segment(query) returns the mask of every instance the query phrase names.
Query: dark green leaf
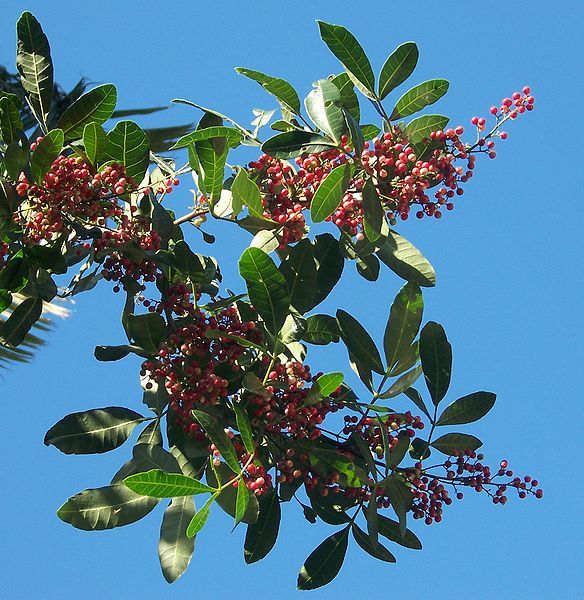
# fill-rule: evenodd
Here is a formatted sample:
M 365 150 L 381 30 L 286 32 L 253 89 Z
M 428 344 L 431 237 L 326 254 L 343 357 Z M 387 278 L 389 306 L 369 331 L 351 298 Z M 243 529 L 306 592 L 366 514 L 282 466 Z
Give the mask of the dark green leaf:
M 242 520 L 246 512 L 249 505 L 250 499 L 250 493 L 244 481 L 238 481 L 236 497 L 235 514 L 235 526 L 237 526 Z
M 148 136 L 137 124 L 132 121 L 120 121 L 107 135 L 108 140 L 107 153 L 108 158 L 122 164 L 125 168 L 127 176 L 131 177 L 138 183 L 140 183 L 146 171 L 149 161 L 149 143 Z
M 362 134 L 365 140 L 371 140 L 379 135 L 381 131 L 379 127 L 369 124 L 361 126 Z
M 467 450 L 474 451 L 482 446 L 482 442 L 474 436 L 461 433 L 449 433 L 435 440 L 430 445 L 443 453 L 450 456 L 457 452 L 463 452 Z
M 417 46 L 414 42 L 406 42 L 398 47 L 388 58 L 382 67 L 379 78 L 378 95 L 381 100 L 385 98 L 390 92 L 406 80 L 411 74 L 415 68 L 417 63 L 419 54 Z
M 362 193 L 363 194 L 362 205 L 364 216 L 364 231 L 367 238 L 373 242 L 377 241 L 382 234 L 388 234 L 388 228 L 384 216 L 384 210 L 377 192 L 370 180 L 367 180 Z
M 384 546 L 379 543 L 373 545 L 369 536 L 354 523 L 352 526 L 352 532 L 355 540 L 360 547 L 366 552 L 375 558 L 376 558 L 385 562 L 396 563 L 396 558 Z
M 159 445 L 143 438 L 146 428 L 137 443 L 134 447 L 132 453 L 132 458 L 119 469 L 112 479 L 111 484 L 119 483 L 129 476 L 146 472 L 151 470 L 158 469 L 167 473 L 180 473 L 181 469 L 175 457 L 170 453 Z M 151 424 L 158 424 L 154 420 Z
M 186 528 L 196 513 L 193 498 L 188 496 L 173 499 L 165 511 L 161 525 L 158 549 L 158 554 L 163 576 L 168 583 L 173 583 L 182 575 L 190 563 L 194 549 L 195 542 L 194 537 L 186 537 Z
M 405 482 L 401 475 L 394 473 L 379 483 L 384 489 L 389 497 L 391 505 L 398 518 L 401 536 L 405 536 L 407 531 L 406 524 L 406 513 L 411 507 L 414 497 L 411 488 Z M 381 526 L 378 531 L 383 535 Z
M 359 101 L 354 89 L 354 85 L 347 73 L 345 72 L 330 78 L 330 79 L 339 90 L 341 98 L 340 101 L 341 106 L 349 113 L 357 124 L 360 122 L 360 112 Z
M 380 395 L 380 398 L 385 399 L 394 397 L 406 391 L 419 377 L 422 373 L 421 365 L 402 375 L 397 381 L 396 380 L 387 391 Z
M 423 297 L 419 287 L 416 283 L 410 282 L 405 284 L 397 295 L 392 304 L 384 335 L 384 348 L 388 366 L 390 370 L 394 367 L 408 350 L 417 334 L 420 326 L 423 312 Z
M 409 90 L 398 101 L 390 117 L 393 120 L 411 115 L 434 103 L 442 97 L 447 91 L 449 86 L 449 82 L 443 79 L 434 79 L 422 83 Z
M 428 322 L 421 331 L 419 347 L 421 363 L 427 386 L 433 401 L 436 406 L 444 397 L 449 388 L 452 366 L 452 348 L 441 325 L 434 322 Z
M 198 164 L 195 170 L 199 172 L 199 186 L 202 191 L 210 197 L 212 201 L 217 201 L 220 197 L 223 187 L 224 173 L 229 147 L 226 142 L 226 138 L 214 138 L 216 139 L 201 140 L 190 146 L 188 150 L 194 149 L 197 159 Z M 190 165 L 194 168 L 194 164 Z
M 317 285 L 317 265 L 314 257 L 313 246 L 307 237 L 297 243 L 290 251 L 286 259 L 280 264 L 279 269 L 287 282 L 290 298 L 290 305 L 294 307 L 301 315 L 307 312 L 313 305 L 313 301 Z
M 400 525 L 396 522 L 382 515 L 378 515 L 378 528 L 379 534 L 400 545 L 405 547 L 418 550 L 422 548 L 422 544 L 413 532 L 406 530 L 405 535 L 401 533 Z
M 309 556 L 306 560 L 300 571 L 298 578 L 298 589 L 303 590 L 315 589 L 324 586 L 333 580 L 339 572 L 342 566 L 346 553 L 348 542 L 348 537 L 349 527 L 346 527 L 323 541 Z
M 268 329 L 275 335 L 279 332 L 289 311 L 290 300 L 285 279 L 272 260 L 266 253 L 257 248 L 249 248 L 244 251 L 239 261 L 239 272 L 246 282 L 250 299 L 253 305 L 265 322 Z
M 247 564 L 252 564 L 264 558 L 271 550 L 275 544 L 277 539 L 280 524 L 281 512 L 279 500 L 275 490 L 272 490 L 259 498 L 259 513 L 257 521 L 253 524 L 248 525 L 244 546 L 244 559 Z
M 431 420 L 433 420 L 420 394 L 417 390 L 413 388 L 409 388 L 404 391 L 405 395 L 412 400 L 417 407 Z
M 230 468 L 234 473 L 239 474 L 240 470 L 239 462 L 232 443 L 221 425 L 212 417 L 205 412 L 198 410 L 193 410 L 193 415 L 206 432 L 208 436 L 219 451 Z
M 255 444 L 253 435 L 253 431 L 246 409 L 240 404 L 234 401 L 233 406 L 236 418 L 238 429 L 247 452 L 252 456 L 255 452 Z
M 312 467 L 320 473 L 325 475 L 338 474 L 343 485 L 351 487 L 359 487 L 368 480 L 366 473 L 351 460 L 339 452 L 333 450 L 318 448 L 314 448 L 309 450 L 309 459 Z
M 108 145 L 108 138 L 103 128 L 98 123 L 88 123 L 83 130 L 83 143 L 86 154 L 91 164 L 95 165 L 102 160 L 105 155 Z
M 379 353 L 371 337 L 358 321 L 348 313 L 339 309 L 336 314 L 341 336 L 350 352 L 360 361 L 369 368 L 378 373 L 383 374 L 384 371 Z
M 138 437 L 136 444 L 138 445 L 153 446 L 151 445 L 161 446 L 163 442 L 159 421 L 151 421 L 142 431 Z
M 367 524 L 368 537 L 371 544 L 375 549 L 378 545 L 378 530 L 377 507 L 377 497 L 376 495 L 377 487 L 375 486 L 372 491 L 365 513 Z
M 179 473 L 166 473 L 159 469 L 154 469 L 149 471 L 134 474 L 127 477 L 122 481 L 128 488 L 140 495 L 158 498 L 170 498 L 184 496 L 190 496 L 203 493 L 214 492 L 214 489 L 195 479 Z
M 136 425 L 144 421 L 144 417 L 138 413 L 129 409 L 121 407 L 108 407 L 97 409 L 69 414 L 54 425 L 46 434 L 44 440 L 45 445 L 53 445 L 61 451 L 67 454 L 88 454 L 108 452 L 118 447 L 127 440 Z
M 135 493 L 122 484 L 115 484 L 110 486 L 94 489 L 88 489 L 72 497 L 59 508 L 57 514 L 60 519 L 79 529 L 91 531 L 98 530 L 105 530 L 130 524 L 142 518 L 151 511 L 158 503 L 157 499 L 142 496 Z
M 338 342 L 340 334 L 337 322 L 335 318 L 324 314 L 317 314 L 307 318 L 306 323 L 307 327 L 302 335 L 302 339 L 307 342 L 318 345 L 325 345 Z
M 339 242 L 329 233 L 316 236 L 314 243 L 314 256 L 316 260 L 318 268 L 317 273 L 317 287 L 313 302 L 313 307 L 318 305 L 327 297 L 339 280 L 342 274 L 344 266 L 344 260 L 339 248 Z
M 375 80 L 371 65 L 362 47 L 353 35 L 345 28 L 341 26 L 326 23 L 322 21 L 317 21 L 322 39 L 332 52 L 344 66 L 349 76 L 356 86 L 369 98 L 375 99 Z
M 332 170 L 320 184 L 315 193 L 311 203 L 311 218 L 314 223 L 322 222 L 334 212 L 339 205 L 347 188 L 351 174 L 351 168 L 347 163 L 336 167 Z
M 19 112 L 10 98 L 5 96 L 0 98 L 0 129 L 1 137 L 6 145 L 19 141 L 23 126 Z
M 114 85 L 110 84 L 103 84 L 85 93 L 68 107 L 60 117 L 58 121 L 58 127 L 63 130 L 66 139 L 75 139 L 81 137 L 87 124 L 92 123 L 100 125 L 106 122 L 111 116 L 115 108 L 117 100 L 117 91 Z
M 32 176 L 35 182 L 41 183 L 45 175 L 49 170 L 53 162 L 59 155 L 63 149 L 64 139 L 63 131 L 58 128 L 49 132 L 40 142 L 31 155 L 31 163 L 30 167 Z
M 157 313 L 148 313 L 140 315 L 128 314 L 127 327 L 129 335 L 136 344 L 150 354 L 156 353 L 162 341 L 166 335 L 166 323 L 163 317 Z
M 256 183 L 250 179 L 247 173 L 243 168 L 239 170 L 231 186 L 231 192 L 233 196 L 233 201 L 239 206 L 247 206 L 250 214 L 259 218 L 263 218 L 263 205 L 260 191 Z
M 132 347 L 127 345 L 120 345 L 118 346 L 96 346 L 94 351 L 94 355 L 97 360 L 106 362 L 119 360 L 127 356 L 132 351 Z
M 0 343 L 10 347 L 15 347 L 21 344 L 33 326 L 41 317 L 43 302 L 41 298 L 28 298 L 23 301 L 15 308 L 6 321 L 0 323 Z
M 405 135 L 411 144 L 416 144 L 429 137 L 431 132 L 442 130 L 448 124 L 449 118 L 441 115 L 424 115 L 414 119 L 405 127 L 404 132 Z
M 17 143 L 13 142 L 8 145 L 4 154 L 4 165 L 9 176 L 13 181 L 17 181 L 19 176 L 26 166 L 27 165 L 29 156 L 28 151 L 23 148 Z
M 276 98 L 285 110 L 297 115 L 300 113 L 300 100 L 297 93 L 290 83 L 283 79 L 267 75 L 261 72 L 239 67 L 235 69 L 236 72 L 255 81 L 261 85 L 265 90 Z
M 390 376 L 393 377 L 400 375 L 415 365 L 419 360 L 419 345 L 417 341 L 406 349 L 395 366 L 390 371 Z
M 214 471 L 209 465 L 206 470 L 207 483 L 212 486 L 218 487 L 235 478 L 234 474 L 226 464 L 222 463 L 214 469 L 219 475 L 220 482 L 217 479 Z M 221 493 L 217 498 L 217 503 L 226 513 L 235 518 L 237 493 L 236 488 L 229 484 Z M 257 495 L 251 494 L 248 507 L 242 521 L 247 524 L 257 523 L 259 512 L 259 505 Z
M 435 272 L 432 266 L 416 247 L 403 237 L 395 232 L 391 230 L 385 243 L 377 250 L 377 257 L 399 276 L 407 281 L 411 281 L 425 287 L 433 287 L 436 282 L 436 277 Z
M 401 463 L 405 456 L 410 446 L 411 437 L 405 432 L 398 435 L 398 442 L 393 448 L 387 458 L 386 462 L 387 466 L 391 469 L 395 469 Z
M 315 153 L 325 151 L 335 146 L 334 142 L 328 138 L 312 132 L 301 130 L 293 130 L 278 134 L 264 142 L 261 148 L 263 152 L 275 158 L 286 159 L 294 158 L 305 153 Z
M 0 289 L 0 313 L 1 313 L 9 307 L 12 303 L 12 295 L 9 291 Z
M 53 68 L 51 60 L 49 42 L 36 18 L 29 12 L 23 12 L 17 23 L 17 50 L 16 65 L 21 77 L 21 83 L 26 93 L 28 102 L 37 121 L 47 127 L 47 121 L 50 110 L 53 93 Z
M 495 402 L 497 396 L 493 393 L 481 391 L 459 398 L 447 407 L 438 419 L 436 425 L 441 426 L 470 423 L 478 420 L 487 414 L 491 409 Z

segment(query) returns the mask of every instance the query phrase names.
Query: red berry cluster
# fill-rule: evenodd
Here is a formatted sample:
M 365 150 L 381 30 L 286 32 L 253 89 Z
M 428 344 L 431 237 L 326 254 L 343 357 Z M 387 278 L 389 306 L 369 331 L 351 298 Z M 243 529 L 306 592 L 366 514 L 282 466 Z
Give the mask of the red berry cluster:
M 316 439 L 321 433 L 318 427 L 324 420 L 328 413 L 333 413 L 338 410 L 338 406 L 332 399 L 326 398 L 315 401 L 309 401 L 310 388 L 306 385 L 318 378 L 311 375 L 310 368 L 297 361 L 293 360 L 283 363 L 278 361 L 271 367 L 265 387 L 266 395 L 250 395 L 249 402 L 251 406 L 252 424 L 256 427 L 272 433 L 280 433 L 284 432 L 296 439 Z
M 119 218 L 119 224 L 117 229 L 104 229 L 101 238 L 95 241 L 96 252 L 103 252 L 108 254 L 103 263 L 103 278 L 108 281 L 119 281 L 126 277 L 136 281 L 155 282 L 158 276 L 159 268 L 155 262 L 144 257 L 136 259 L 130 258 L 133 245 L 137 251 L 158 251 L 161 247 L 161 239 L 157 232 L 152 229 L 150 220 L 144 217 L 132 216 L 125 214 Z M 114 291 L 119 291 L 119 287 L 115 286 Z
M 456 499 L 462 499 L 465 495 L 460 491 L 460 487 L 469 487 L 478 492 L 484 492 L 491 497 L 494 504 L 505 505 L 508 499 L 506 494 L 509 488 L 515 489 L 519 498 L 526 498 L 529 493 L 539 499 L 543 497 L 543 490 L 538 488 L 538 481 L 526 476 L 522 479 L 518 477 L 502 482 L 497 477 L 513 477 L 513 472 L 507 468 L 509 463 L 505 460 L 501 461 L 499 470 L 493 474 L 490 467 L 482 463 L 484 455 L 468 450 L 448 458 L 441 466 L 446 472 L 446 476 L 438 476 L 422 470 L 422 463 L 418 463 L 414 473 L 410 474 L 410 480 L 414 497 L 412 511 L 415 519 L 423 519 L 427 525 L 442 521 L 443 505 L 450 505 L 453 501 L 445 486 L 450 486 L 456 494 Z
M 40 183 L 30 183 L 23 172 L 15 189 L 20 197 L 28 197 L 15 214 L 15 220 L 25 228 L 25 240 L 30 244 L 35 244 L 43 240 L 51 241 L 61 234 L 70 232 L 72 221 L 79 221 L 83 224 L 104 227 L 108 219 L 117 218 L 123 213 L 116 196 L 128 193 L 136 187 L 133 179 L 126 176 L 124 167 L 117 164 L 109 164 L 101 172 L 95 173 L 92 167 L 79 156 L 71 155 L 56 158 Z
M 199 309 L 194 310 L 187 321 L 179 324 L 177 328 L 161 346 L 157 358 L 144 362 L 142 368 L 142 376 L 148 375 L 155 380 L 162 380 L 170 395 L 170 408 L 175 412 L 177 421 L 187 433 L 191 433 L 199 440 L 204 439 L 201 429 L 191 416 L 191 411 L 199 406 L 218 405 L 228 394 L 228 381 L 225 377 L 225 372 L 235 373 L 240 370 L 237 360 L 246 351 L 238 342 L 226 337 L 212 340 L 205 335 L 207 331 L 213 330 L 240 337 L 256 343 L 261 341 L 261 333 L 254 322 L 242 322 L 234 306 L 223 310 L 216 316 L 207 315 Z
M 5 258 L 9 253 L 9 246 L 8 244 L 4 242 L 0 242 L 0 270 L 7 262 Z

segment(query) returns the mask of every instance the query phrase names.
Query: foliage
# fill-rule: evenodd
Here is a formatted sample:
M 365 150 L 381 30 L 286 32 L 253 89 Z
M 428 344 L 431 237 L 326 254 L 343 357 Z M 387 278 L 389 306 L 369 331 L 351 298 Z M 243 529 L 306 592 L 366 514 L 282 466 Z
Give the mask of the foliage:
M 296 501 L 310 524 L 320 520 L 335 529 L 306 559 L 297 579 L 299 589 L 319 588 L 339 573 L 351 541 L 374 558 L 391 563 L 397 559 L 379 540 L 418 550 L 422 544 L 409 528 L 409 519 L 440 523 L 445 508 L 468 487 L 490 496 L 495 504 L 506 504 L 508 490 L 542 497 L 537 481 L 515 478 L 504 460 L 492 471 L 476 451 L 483 443 L 472 434 L 442 428 L 469 424 L 485 416 L 495 404 L 495 395 L 481 390 L 453 400 L 449 398 L 453 351 L 441 324 L 423 321 L 423 289 L 437 283 L 433 265 L 394 227 L 415 212 L 417 218 L 442 218 L 473 174 L 477 154 L 495 157 L 494 140 L 507 137 L 500 126 L 535 106 L 529 87 L 490 110 L 495 122 L 488 132 L 485 119 L 473 118 L 478 140 L 462 142 L 463 127 L 446 129 L 448 117 L 428 113 L 403 121 L 441 99 L 449 82 L 433 78 L 402 93 L 389 113 L 381 102 L 411 75 L 419 58 L 414 42 L 403 43 L 388 57 L 377 80 L 365 51 L 343 26 L 319 22 L 321 37 L 346 70 L 316 82 L 303 103 L 288 81 L 245 68 L 236 71 L 257 83 L 278 101 L 281 115 L 273 121 L 275 111 L 255 111 L 251 130 L 218 112 L 185 100 L 176 100 L 204 112 L 197 126 L 165 133 L 164 157 L 157 142 L 123 111 L 116 112 L 117 91 L 110 83 L 86 91 L 85 81 L 58 111 L 49 42 L 33 15 L 24 13 L 18 23 L 17 65 L 21 78 L 0 94 L 0 262 L 1 342 L 7 353 L 27 341 L 45 302 L 89 291 L 103 280 L 125 295 L 122 322 L 128 344 L 96 347 L 96 360 L 115 362 L 133 353 L 142 358 L 143 409 L 109 406 L 66 415 L 47 432 L 44 442 L 68 454 L 104 453 L 119 447 L 140 429 L 131 457 L 104 487 L 85 490 L 69 498 L 57 512 L 60 519 L 84 531 L 110 529 L 143 519 L 162 499 L 170 499 L 162 521 L 159 555 L 164 578 L 174 582 L 189 565 L 196 536 L 216 510 L 223 510 L 247 528 L 243 553 L 247 564 L 263 559 L 277 542 L 282 502 Z M 375 340 L 352 313 L 339 309 L 334 316 L 318 311 L 350 263 L 370 282 L 386 267 L 405 281 L 391 305 L 382 340 Z M 246 288 L 242 293 L 222 292 L 221 272 L 215 259 L 195 251 L 184 225 L 195 225 L 209 244 L 216 239 L 200 228 L 208 217 L 242 228 L 254 236 L 237 263 Z M 313 373 L 305 361 L 311 345 L 342 344 L 363 389 L 353 391 L 344 372 Z M 193 177 L 197 187 L 192 211 L 178 218 L 162 202 L 186 174 Z M 229 152 L 243 144 L 263 153 L 248 164 L 227 167 Z M 359 92 L 381 117 L 380 127 L 362 122 Z M 413 411 L 388 407 L 388 400 L 411 401 Z M 270 122 L 274 134 L 263 141 L 259 135 Z M 428 400 L 413 386 L 419 380 L 426 384 Z M 121 118 L 109 130 L 109 118 Z M 187 163 L 176 167 L 179 154 Z

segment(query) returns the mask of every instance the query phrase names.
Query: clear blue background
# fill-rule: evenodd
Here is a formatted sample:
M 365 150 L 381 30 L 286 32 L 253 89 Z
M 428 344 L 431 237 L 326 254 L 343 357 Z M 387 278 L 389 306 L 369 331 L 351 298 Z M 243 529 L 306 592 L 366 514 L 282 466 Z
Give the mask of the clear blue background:
M 187 97 L 249 123 L 252 107 L 273 108 L 275 103 L 255 84 L 235 75 L 233 67 L 244 66 L 287 78 L 305 95 L 313 81 L 341 68 L 319 39 L 315 18 L 346 25 L 366 47 L 376 71 L 398 43 L 413 39 L 422 52 L 413 83 L 435 76 L 451 80 L 450 93 L 435 108 L 463 124 L 524 84 L 531 84 L 538 108 L 509 126 L 510 139 L 499 144 L 497 161 L 482 160 L 457 209 L 440 221 L 408 222 L 399 229 L 429 256 L 438 273 L 438 287 L 426 292 L 426 318 L 443 322 L 454 348 L 454 373 L 450 399 L 482 388 L 498 392 L 498 401 L 487 419 L 467 429 L 485 440 L 484 452 L 493 465 L 506 456 L 517 473 L 538 476 L 545 489 L 544 501 L 511 501 L 504 507 L 493 506 L 486 496 L 474 494 L 448 508 L 442 525 L 415 527 L 425 545 L 421 553 L 395 547 L 396 566 L 378 562 L 351 547 L 341 574 L 333 584 L 312 594 L 312 598 L 399 597 L 420 598 L 575 598 L 581 586 L 581 467 L 582 280 L 581 109 L 582 87 L 581 62 L 582 2 L 479 3 L 459 2 L 308 2 L 90 2 L 4 1 L 2 9 L 0 63 L 14 65 L 14 23 L 23 8 L 36 13 L 51 41 L 57 80 L 68 90 L 81 76 L 118 85 L 120 107 L 168 104 L 173 97 Z M 77 297 L 73 318 L 59 324 L 33 364 L 4 373 L 0 382 L 2 418 L 0 441 L 4 480 L 1 498 L 0 596 L 12 598 L 294 598 L 296 574 L 304 558 L 331 530 L 305 522 L 296 506 L 286 505 L 278 546 L 263 562 L 246 568 L 242 555 L 243 528 L 230 535 L 230 521 L 217 510 L 199 538 L 191 568 L 170 588 L 160 575 L 156 548 L 162 506 L 143 521 L 117 531 L 89 533 L 78 531 L 56 519 L 55 511 L 71 493 L 105 484 L 132 451 L 129 444 L 105 456 L 65 456 L 41 443 L 46 429 L 68 412 L 115 404 L 140 408 L 136 363 L 97 364 L 91 357 L 94 345 L 123 342 L 119 322 L 120 301 L 105 284 L 92 294 Z M 326 306 L 348 308 L 380 339 L 389 303 L 402 283 L 386 271 L 376 285 L 349 275 Z M 202 249 L 220 258 L 227 286 L 242 290 L 233 262 L 249 238 L 223 229 L 230 243 Z M 182 106 L 140 121 L 151 126 L 193 121 L 200 116 Z M 313 354 L 314 369 L 347 369 L 345 353 L 338 347 Z M 170 198 L 178 211 L 187 207 L 190 194 L 187 181 Z

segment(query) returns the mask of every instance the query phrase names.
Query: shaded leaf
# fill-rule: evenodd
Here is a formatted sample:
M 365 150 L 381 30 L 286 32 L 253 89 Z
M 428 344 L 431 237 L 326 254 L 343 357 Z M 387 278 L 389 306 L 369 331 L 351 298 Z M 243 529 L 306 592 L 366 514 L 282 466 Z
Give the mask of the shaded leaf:
M 349 350 L 358 360 L 363 362 L 368 368 L 383 375 L 384 371 L 379 353 L 371 337 L 358 321 L 348 313 L 339 309 L 336 314 L 341 336 L 346 345 Z
M 257 521 L 247 527 L 244 546 L 244 559 L 247 564 L 252 564 L 264 558 L 271 550 L 274 546 L 276 542 L 278 534 L 281 516 L 281 512 L 279 500 L 275 490 L 272 490 L 259 498 L 259 513 Z
M 283 79 L 267 75 L 258 71 L 239 67 L 234 70 L 240 74 L 259 83 L 265 90 L 276 98 L 285 110 L 297 115 L 300 113 L 300 100 L 297 93 L 291 84 Z
M 370 536 L 357 526 L 358 525 L 352 524 L 352 530 L 353 536 L 358 545 L 366 552 L 375 558 L 376 558 L 385 562 L 396 563 L 396 558 L 385 547 L 378 542 L 375 546 L 371 541 Z
M 321 152 L 335 146 L 334 142 L 330 139 L 316 133 L 302 130 L 293 130 L 277 134 L 263 143 L 261 148 L 264 153 L 275 158 L 286 159 L 294 158 L 305 153 L 314 153 Z
M 463 452 L 467 450 L 474 451 L 482 446 L 482 442 L 474 436 L 461 433 L 449 433 L 435 440 L 430 445 L 443 453 L 450 456 L 456 452 Z
M 49 170 L 53 162 L 59 155 L 63 149 L 64 139 L 63 130 L 57 129 L 51 131 L 43 137 L 31 155 L 30 171 L 34 181 L 38 183 L 42 182 L 43 178 Z
M 8 319 L 0 323 L 0 343 L 10 347 L 15 347 L 21 344 L 33 326 L 40 318 L 42 313 L 43 301 L 39 298 L 26 298 L 13 310 Z
M 341 277 L 344 267 L 344 260 L 339 248 L 339 242 L 329 233 L 317 235 L 314 241 L 314 256 L 317 263 L 317 286 L 313 301 L 313 307 L 321 303 L 330 293 Z
M 226 464 L 222 463 L 214 470 L 208 465 L 206 472 L 207 483 L 212 486 L 218 487 L 235 478 L 234 474 Z M 236 488 L 229 484 L 217 497 L 217 503 L 226 513 L 235 519 L 237 493 Z M 242 520 L 245 524 L 257 523 L 259 512 L 259 506 L 258 499 L 255 494 L 250 495 L 249 504 Z M 220 481 L 218 481 L 215 472 L 218 473 Z
M 239 462 L 232 443 L 221 425 L 215 419 L 205 412 L 198 410 L 193 410 L 192 414 L 203 428 L 212 442 L 217 448 L 228 465 L 233 472 L 239 474 L 240 470 Z
M 406 80 L 411 74 L 415 68 L 418 60 L 419 52 L 415 42 L 406 42 L 398 47 L 388 58 L 384 64 L 379 75 L 378 94 L 381 100 L 385 98 L 390 92 Z
M 99 125 L 105 123 L 111 116 L 115 108 L 117 101 L 117 91 L 114 85 L 110 84 L 103 84 L 85 93 L 68 107 L 61 115 L 58 121 L 57 126 L 63 130 L 66 139 L 73 139 L 81 137 L 87 124 L 93 123 Z
M 330 81 L 326 79 L 321 79 L 313 84 L 315 88 L 307 96 L 305 100 L 306 109 L 311 119 L 317 127 L 331 137 L 337 145 L 340 144 L 342 135 L 347 133 L 347 126 L 340 103 L 341 101 L 341 94 L 338 88 Z
M 411 507 L 414 497 L 411 488 L 405 482 L 401 475 L 394 473 L 379 483 L 384 489 L 389 497 L 391 505 L 398 518 L 401 535 L 405 537 L 406 531 L 406 514 Z M 380 527 L 379 532 L 383 535 Z
M 405 547 L 418 550 L 422 548 L 422 544 L 413 532 L 407 529 L 403 535 L 398 523 L 382 515 L 378 515 L 378 528 L 379 534 L 400 545 Z
M 323 314 L 318 314 L 307 317 L 306 324 L 306 328 L 302 335 L 302 339 L 307 342 L 318 345 L 326 345 L 330 343 L 335 343 L 339 341 L 340 333 L 336 319 L 331 316 Z
M 184 148 L 194 143 L 199 141 L 220 138 L 225 138 L 229 145 L 236 144 L 242 139 L 242 132 L 235 128 L 224 126 L 213 126 L 195 130 L 179 138 L 175 144 L 170 148 L 171 150 Z
M 306 560 L 300 571 L 298 578 L 298 589 L 305 590 L 315 589 L 323 586 L 331 582 L 338 574 L 343 564 L 347 548 L 349 527 L 346 527 L 323 541 L 309 556 Z
M 290 305 L 296 309 L 301 315 L 306 312 L 313 306 L 313 301 L 317 286 L 317 266 L 313 251 L 313 246 L 307 237 L 297 243 L 290 251 L 286 259 L 280 264 L 279 269 L 286 281 L 288 287 L 290 299 Z
M 231 192 L 233 197 L 233 201 L 239 206 L 247 206 L 250 214 L 257 217 L 262 218 L 264 210 L 260 191 L 256 183 L 250 179 L 247 173 L 244 169 L 239 169 L 237 174 L 231 186 Z
M 437 405 L 444 397 L 449 388 L 452 366 L 452 350 L 442 326 L 434 322 L 428 322 L 421 331 L 419 346 L 421 363 L 427 387 L 433 400 L 434 405 Z
M 436 425 L 441 426 L 470 423 L 478 420 L 487 414 L 491 409 L 495 402 L 497 396 L 493 393 L 480 391 L 460 398 L 455 401 L 447 407 L 437 420 Z
M 157 313 L 145 313 L 147 314 L 137 315 L 129 314 L 127 321 L 127 330 L 130 338 L 140 347 L 150 354 L 156 353 L 162 341 L 166 335 L 166 323 L 163 317 Z

